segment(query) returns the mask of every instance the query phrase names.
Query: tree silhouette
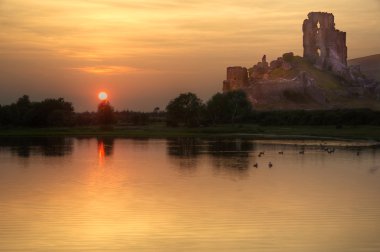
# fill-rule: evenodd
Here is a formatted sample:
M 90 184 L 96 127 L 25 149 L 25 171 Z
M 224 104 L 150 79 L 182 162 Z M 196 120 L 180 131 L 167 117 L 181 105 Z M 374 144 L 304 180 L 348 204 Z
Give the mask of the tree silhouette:
M 247 117 L 248 118 L 252 110 L 251 104 L 248 100 L 246 95 L 244 91 L 232 91 L 224 94 L 218 93 L 213 96 L 207 103 L 207 113 L 210 120 L 214 123 L 232 123 L 244 121 Z
M 41 127 L 56 126 L 69 126 L 73 125 L 74 108 L 70 102 L 66 102 L 63 98 L 53 99 L 46 99 L 41 102 L 30 102 L 29 97 L 25 95 L 19 98 L 17 102 L 10 105 L 3 106 L 0 111 L 0 125 L 13 126 Z
M 191 93 L 183 93 L 173 100 L 169 102 L 166 108 L 167 112 L 167 123 L 172 126 L 176 126 L 180 123 L 184 123 L 187 127 L 188 126 L 192 127 L 200 125 L 201 117 L 204 106 L 202 102 L 195 94 Z
M 109 101 L 105 100 L 106 101 L 102 101 L 98 106 L 98 110 L 97 113 L 98 123 L 104 126 L 108 126 L 114 124 L 116 120 L 115 121 L 114 108 L 110 105 Z

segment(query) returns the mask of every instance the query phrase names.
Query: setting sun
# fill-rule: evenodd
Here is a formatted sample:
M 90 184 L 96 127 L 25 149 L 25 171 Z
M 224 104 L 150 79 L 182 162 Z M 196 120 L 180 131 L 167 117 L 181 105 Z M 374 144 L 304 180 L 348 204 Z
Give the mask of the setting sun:
M 105 92 L 101 92 L 98 94 L 98 98 L 103 101 L 107 99 L 108 98 L 108 94 Z

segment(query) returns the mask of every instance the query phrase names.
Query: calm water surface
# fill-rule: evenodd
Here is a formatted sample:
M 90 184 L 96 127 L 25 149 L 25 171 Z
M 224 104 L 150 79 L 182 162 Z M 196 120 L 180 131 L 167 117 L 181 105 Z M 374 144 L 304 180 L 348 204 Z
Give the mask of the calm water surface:
M 335 251 L 380 251 L 380 150 L 359 142 L 281 141 L 175 139 L 160 140 L 103 139 L 43 138 L 25 139 L 0 139 L 0 251 Z M 322 148 L 335 149 L 330 155 Z M 273 168 L 268 167 L 269 162 L 273 162 Z M 260 152 L 266 153 L 259 157 Z

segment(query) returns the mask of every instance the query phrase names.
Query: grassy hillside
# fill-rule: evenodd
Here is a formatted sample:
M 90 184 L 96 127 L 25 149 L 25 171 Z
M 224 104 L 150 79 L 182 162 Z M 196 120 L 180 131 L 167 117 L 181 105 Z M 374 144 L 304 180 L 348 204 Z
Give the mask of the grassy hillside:
M 373 78 L 380 82 L 380 54 L 375 54 L 377 55 L 374 55 L 363 57 L 348 60 L 348 64 L 351 65 L 360 65 L 361 69 L 364 74 L 370 78 Z
M 316 68 L 311 64 L 299 56 L 294 56 L 291 62 L 293 68 L 289 70 L 285 70 L 282 68 L 278 68 L 274 70 L 269 73 L 269 79 L 276 79 L 278 78 L 291 79 L 295 77 L 302 71 L 307 72 L 312 78 L 316 80 L 318 86 L 327 89 L 331 90 L 338 89 L 342 88 L 340 84 L 339 79 L 335 76 L 328 72 L 320 70 Z
M 380 102 L 367 96 L 357 97 L 353 97 L 347 94 L 347 90 L 349 87 L 345 84 L 336 76 L 330 72 L 317 69 L 311 64 L 299 56 L 294 56 L 291 62 L 292 67 L 289 71 L 282 68 L 275 69 L 268 74 L 268 78 L 271 80 L 282 79 L 293 79 L 302 71 L 307 72 L 309 76 L 313 78 L 321 91 L 322 97 L 325 97 L 326 103 L 322 104 L 313 99 L 309 94 L 301 93 L 296 90 L 288 90 L 284 93 L 282 98 L 279 98 L 266 104 L 262 104 L 257 108 L 266 110 L 269 109 L 320 109 L 343 108 L 368 108 L 376 110 L 380 110 Z M 371 69 L 379 75 L 380 73 L 380 64 L 376 64 L 378 58 L 380 63 L 380 54 L 375 57 L 364 57 L 362 62 L 366 62 L 364 69 Z M 375 71 L 377 66 L 379 68 L 378 72 Z
M 341 89 L 342 87 L 338 78 L 329 72 L 320 70 L 316 68 L 311 64 L 305 60 L 301 57 L 293 57 L 296 62 L 296 68 L 298 72 L 303 71 L 307 72 L 308 73 L 316 80 L 317 84 L 318 85 L 322 88 L 329 90 L 334 90 Z

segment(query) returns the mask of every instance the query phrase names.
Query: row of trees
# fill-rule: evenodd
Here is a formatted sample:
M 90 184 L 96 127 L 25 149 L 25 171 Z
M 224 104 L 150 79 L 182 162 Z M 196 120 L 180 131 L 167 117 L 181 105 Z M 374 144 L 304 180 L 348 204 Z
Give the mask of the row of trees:
M 0 106 L 0 126 L 13 126 L 36 127 L 59 126 L 69 126 L 73 124 L 74 112 L 73 106 L 70 102 L 66 102 L 63 98 L 53 99 L 46 99 L 40 102 L 31 102 L 28 96 L 25 95 L 19 98 L 17 102 L 10 105 Z
M 104 125 L 113 124 L 115 123 L 119 125 L 145 125 L 156 122 L 166 122 L 166 115 L 165 111 L 139 112 L 127 110 L 121 111 L 113 111 L 113 109 L 104 108 L 100 105 L 100 110 L 98 107 L 98 112 L 87 112 L 75 113 L 75 125 L 80 126 L 92 126 L 100 124 Z
M 66 102 L 63 98 L 53 99 L 46 99 L 40 102 L 31 102 L 27 94 L 17 100 L 17 102 L 10 105 L 0 106 L 0 126 L 45 127 L 81 126 L 121 124 L 144 125 L 153 122 L 167 122 L 168 125 L 173 126 L 183 125 L 191 127 L 219 123 L 230 123 L 241 122 L 247 119 L 251 113 L 251 106 L 244 92 L 239 91 L 222 94 L 218 93 L 211 98 L 207 103 L 203 103 L 195 94 L 191 93 L 181 94 L 167 105 L 166 112 L 161 111 L 157 106 L 152 112 L 147 113 L 130 111 L 115 111 L 107 100 L 101 102 L 98 107 L 97 112 L 91 112 L 75 113 L 72 103 Z
M 72 103 L 66 101 L 62 98 L 54 99 L 46 99 L 40 102 L 31 102 L 28 96 L 24 95 L 17 100 L 17 102 L 3 106 L 0 105 L 0 127 L 58 127 L 108 125 L 116 123 L 120 124 L 143 125 L 156 121 L 165 121 L 165 113 L 159 110 L 159 108 L 155 108 L 153 112 L 148 113 L 129 111 L 115 111 L 108 101 L 102 101 L 98 107 L 97 112 L 89 112 L 75 113 Z
M 334 125 L 341 127 L 344 125 L 380 125 L 380 111 L 376 111 L 368 109 L 345 109 L 323 110 L 294 110 L 286 111 L 282 110 L 262 111 L 255 110 L 251 108 L 251 104 L 243 91 L 234 91 L 232 92 L 215 94 L 211 99 L 204 103 L 194 94 L 190 93 L 182 94 L 170 102 L 167 107 L 167 121 L 169 126 L 176 126 L 180 124 L 187 126 L 194 126 L 214 124 L 248 123 L 264 125 Z
M 51 127 L 74 126 L 109 125 L 115 124 L 122 125 L 145 125 L 154 122 L 166 122 L 168 126 L 181 126 L 194 127 L 218 124 L 251 123 L 263 125 L 358 125 L 362 124 L 373 125 L 380 125 L 380 111 L 375 111 L 368 109 L 313 110 L 307 111 L 303 110 L 295 111 L 259 111 L 252 109 L 251 104 L 243 90 L 224 93 L 218 93 L 211 97 L 208 101 L 204 102 L 192 93 L 184 93 L 169 102 L 164 112 L 157 107 L 151 112 L 115 111 L 108 101 L 104 101 L 99 104 L 97 112 L 91 112 L 75 113 L 72 103 L 66 101 L 62 98 L 54 99 L 46 99 L 40 102 L 31 102 L 28 96 L 23 96 L 14 103 L 0 107 L 0 127 Z
M 189 127 L 193 127 L 201 125 L 224 123 L 231 123 L 242 122 L 248 119 L 252 111 L 251 103 L 247 99 L 245 92 L 241 91 L 232 91 L 234 92 L 222 93 L 218 93 L 213 96 L 205 103 L 194 94 L 192 93 L 187 93 L 181 94 L 176 98 L 170 101 L 166 108 L 167 114 L 167 122 L 169 126 L 177 126 L 181 124 Z

